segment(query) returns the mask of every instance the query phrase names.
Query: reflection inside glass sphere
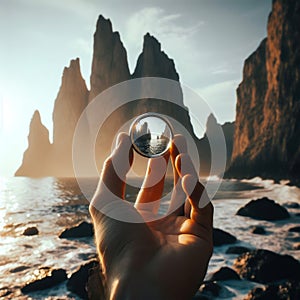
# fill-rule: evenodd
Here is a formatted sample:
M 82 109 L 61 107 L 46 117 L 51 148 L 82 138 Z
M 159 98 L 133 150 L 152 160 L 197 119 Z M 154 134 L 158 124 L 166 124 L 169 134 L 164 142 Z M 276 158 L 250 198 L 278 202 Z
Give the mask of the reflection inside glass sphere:
M 135 119 L 130 128 L 130 135 L 134 149 L 140 154 L 150 158 L 160 156 L 167 152 L 171 144 L 173 137 L 172 127 L 168 120 L 160 115 L 155 113 L 147 113 L 142 115 Z

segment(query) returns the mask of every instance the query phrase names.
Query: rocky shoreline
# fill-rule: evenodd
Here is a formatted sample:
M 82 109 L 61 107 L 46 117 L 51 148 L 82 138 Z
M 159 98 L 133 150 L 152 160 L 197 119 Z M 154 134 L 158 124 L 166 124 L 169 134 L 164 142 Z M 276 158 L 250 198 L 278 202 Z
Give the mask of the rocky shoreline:
M 221 246 L 227 247 L 225 253 L 235 256 L 233 265 L 225 265 L 207 275 L 193 299 L 201 299 L 230 298 L 235 295 L 223 284 L 229 282 L 249 287 L 248 295 L 242 299 L 248 300 L 261 299 L 300 299 L 300 264 L 298 260 L 289 255 L 282 255 L 266 249 L 253 249 L 239 245 L 239 241 L 234 235 L 219 228 L 214 228 L 214 244 L 215 250 Z M 68 292 L 64 297 L 51 297 L 46 299 L 104 299 L 104 290 L 101 278 L 101 267 L 97 259 L 96 253 L 90 253 L 83 257 L 83 262 L 79 267 L 71 272 L 65 269 L 42 266 L 34 270 L 30 280 L 22 286 L 13 287 L 1 287 L 0 292 L 0 298 L 11 299 L 27 299 L 37 292 L 43 290 L 54 289 L 61 284 L 65 284 Z M 275 222 L 281 219 L 290 217 L 289 208 L 298 211 L 296 216 L 300 217 L 300 205 L 296 202 L 287 202 L 283 206 L 265 197 L 260 199 L 252 200 L 238 210 L 236 214 L 244 217 Z M 91 223 L 84 221 L 65 229 L 59 234 L 59 239 L 81 240 L 93 238 L 93 229 Z M 23 236 L 30 236 L 39 235 L 39 229 L 34 226 L 29 226 L 23 232 Z M 262 225 L 256 228 L 249 228 L 249 234 L 269 234 Z M 9 272 L 14 273 L 24 273 L 30 266 L 19 266 Z M 298 234 L 300 230 L 300 226 L 291 226 L 288 231 Z M 295 243 L 295 250 L 300 250 L 299 244 Z

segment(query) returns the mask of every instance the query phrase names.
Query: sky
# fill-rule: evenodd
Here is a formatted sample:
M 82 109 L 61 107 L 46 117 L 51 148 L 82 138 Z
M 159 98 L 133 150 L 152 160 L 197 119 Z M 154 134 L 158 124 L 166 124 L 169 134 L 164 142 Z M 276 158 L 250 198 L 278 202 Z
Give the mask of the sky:
M 174 62 L 182 83 L 198 93 L 211 107 L 219 123 L 234 120 L 236 99 L 235 91 L 242 78 L 242 70 L 244 61 L 258 46 L 260 42 L 266 35 L 267 18 L 271 10 L 271 0 L 154 0 L 150 1 L 144 0 L 62 0 L 0 0 L 0 167 L 0 176 L 12 176 L 21 163 L 23 154 L 27 146 L 27 138 L 30 120 L 36 108 L 40 111 L 43 124 L 49 129 L 52 139 L 52 110 L 61 82 L 63 68 L 69 65 L 70 60 L 79 57 L 81 65 L 81 70 L 88 87 L 90 75 L 92 57 L 93 37 L 97 19 L 100 14 L 111 20 L 114 30 L 119 32 L 127 53 L 130 69 L 133 73 L 138 56 L 142 49 L 143 36 L 148 32 L 156 37 L 160 42 L 163 50 Z M 197 118 L 197 103 L 188 103 L 187 99 L 185 103 Z

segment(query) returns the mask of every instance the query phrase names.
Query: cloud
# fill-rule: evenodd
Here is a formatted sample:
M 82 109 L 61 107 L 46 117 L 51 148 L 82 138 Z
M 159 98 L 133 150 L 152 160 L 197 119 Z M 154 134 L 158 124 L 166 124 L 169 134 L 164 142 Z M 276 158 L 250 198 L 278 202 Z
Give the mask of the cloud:
M 192 52 L 191 44 L 186 42 L 195 34 L 198 32 L 203 24 L 200 20 L 196 23 L 188 24 L 188 22 L 182 20 L 182 14 L 167 14 L 164 9 L 157 7 L 148 7 L 140 10 L 129 17 L 126 23 L 124 38 L 127 47 L 131 66 L 134 65 L 138 53 L 141 52 L 143 36 L 148 32 L 156 37 L 164 45 L 162 45 L 165 51 L 174 58 L 174 54 L 178 53 L 178 57 L 183 53 Z M 130 57 L 134 54 L 134 58 L 130 60 Z
M 133 41 L 136 37 L 149 31 L 151 33 L 155 35 L 163 36 L 167 37 L 186 38 L 192 35 L 198 31 L 203 22 L 199 22 L 190 26 L 186 25 L 184 26 L 180 24 L 181 14 L 174 14 L 168 15 L 162 8 L 154 7 L 148 7 L 141 10 L 133 14 L 129 19 L 127 23 L 126 29 Z
M 228 62 L 224 62 L 216 66 L 215 65 L 209 69 L 212 75 L 221 75 L 234 74 L 234 72 L 232 68 L 230 68 L 230 66 Z
M 209 85 L 203 88 L 197 89 L 197 93 L 211 106 L 216 115 L 217 120 L 221 123 L 231 120 L 231 121 L 235 119 L 236 94 L 236 89 L 240 81 L 239 79 L 230 80 L 221 82 L 215 84 Z

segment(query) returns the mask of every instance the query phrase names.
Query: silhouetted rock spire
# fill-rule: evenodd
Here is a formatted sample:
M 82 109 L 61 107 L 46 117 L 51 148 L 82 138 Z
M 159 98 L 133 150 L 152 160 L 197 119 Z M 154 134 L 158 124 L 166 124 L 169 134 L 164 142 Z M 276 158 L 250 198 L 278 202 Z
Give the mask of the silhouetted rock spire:
M 94 42 L 92 66 L 92 70 L 90 79 L 91 89 L 89 97 L 89 102 L 100 93 L 106 89 L 116 84 L 129 79 L 130 75 L 127 59 L 127 53 L 120 39 L 120 36 L 118 32 L 113 32 L 111 21 L 100 15 L 97 22 L 96 31 L 94 35 Z
M 28 138 L 28 148 L 24 153 L 22 165 L 21 165 L 14 175 L 19 176 L 30 176 L 34 177 L 49 176 L 52 161 L 51 158 L 51 145 L 49 141 L 49 132 L 47 128 L 42 124 L 40 114 L 37 109 L 34 113 L 30 123 L 30 126 Z

